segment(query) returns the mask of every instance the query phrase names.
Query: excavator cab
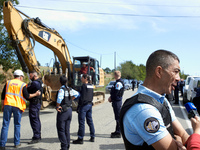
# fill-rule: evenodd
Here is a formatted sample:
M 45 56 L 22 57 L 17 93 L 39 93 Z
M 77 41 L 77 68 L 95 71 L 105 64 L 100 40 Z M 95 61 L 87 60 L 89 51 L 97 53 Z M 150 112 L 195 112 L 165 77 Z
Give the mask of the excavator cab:
M 99 68 L 99 64 L 98 60 L 95 59 L 91 57 L 87 56 L 83 57 L 73 57 L 73 85 L 74 89 L 76 87 L 80 87 L 82 85 L 81 80 L 82 74 L 86 74 L 90 75 L 91 83 L 96 86 L 100 85 L 99 84 L 100 79 Z

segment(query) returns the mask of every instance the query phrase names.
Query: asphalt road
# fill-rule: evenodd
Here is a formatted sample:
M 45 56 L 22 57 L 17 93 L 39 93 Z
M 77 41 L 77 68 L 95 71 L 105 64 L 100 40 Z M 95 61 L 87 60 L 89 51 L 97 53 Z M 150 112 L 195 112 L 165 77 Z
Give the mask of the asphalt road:
M 70 147 L 71 150 L 120 150 L 124 149 L 123 141 L 122 138 L 114 139 L 110 138 L 110 133 L 115 130 L 115 123 L 114 116 L 111 104 L 107 100 L 109 95 L 106 94 L 105 102 L 101 104 L 97 105 L 93 107 L 93 119 L 95 128 L 96 136 L 94 143 L 89 142 L 89 129 L 86 123 L 85 129 L 84 145 L 77 145 L 71 144 Z M 41 110 L 40 115 L 42 126 L 42 138 L 41 142 L 33 145 L 28 145 L 28 143 L 31 139 L 32 135 L 32 131 L 30 126 L 28 114 L 28 109 L 23 114 L 21 124 L 21 144 L 20 150 L 60 150 L 60 143 L 58 139 L 56 127 L 56 115 L 57 113 L 55 109 L 51 108 L 47 108 L 46 110 Z M 187 115 L 184 107 L 180 105 L 174 105 L 172 101 L 172 105 L 177 117 L 188 133 L 191 134 L 191 127 L 190 122 L 187 118 Z M 77 117 L 77 113 L 74 111 L 72 115 L 72 119 L 70 131 L 71 135 L 71 141 L 77 139 L 78 123 Z M 11 119 L 8 135 L 8 140 L 6 145 L 6 149 L 13 149 L 14 144 L 13 143 L 14 128 L 13 125 L 13 119 Z M 124 100 L 132 96 L 136 91 L 125 91 L 123 99 Z M 0 112 L 0 130 L 2 126 L 2 116 L 4 115 Z M 180 97 L 180 101 L 182 100 Z

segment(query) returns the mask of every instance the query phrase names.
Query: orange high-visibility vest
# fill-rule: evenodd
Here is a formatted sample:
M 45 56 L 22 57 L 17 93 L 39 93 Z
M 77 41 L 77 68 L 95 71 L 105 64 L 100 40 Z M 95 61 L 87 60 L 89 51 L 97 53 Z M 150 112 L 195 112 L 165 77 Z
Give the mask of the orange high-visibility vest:
M 26 108 L 26 100 L 23 96 L 23 92 L 22 91 L 24 86 L 26 86 L 26 84 L 18 79 L 15 79 L 7 81 L 6 88 L 6 92 L 5 96 L 4 105 L 7 105 L 19 108 L 21 111 L 22 109 L 23 113 Z

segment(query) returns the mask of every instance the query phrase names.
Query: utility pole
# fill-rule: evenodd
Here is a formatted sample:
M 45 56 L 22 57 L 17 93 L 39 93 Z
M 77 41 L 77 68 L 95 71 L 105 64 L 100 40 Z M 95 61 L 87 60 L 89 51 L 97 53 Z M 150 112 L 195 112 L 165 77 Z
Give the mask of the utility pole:
M 100 66 L 101 68 L 102 58 L 102 53 L 100 56 Z
M 114 52 L 114 68 L 116 72 L 116 52 Z

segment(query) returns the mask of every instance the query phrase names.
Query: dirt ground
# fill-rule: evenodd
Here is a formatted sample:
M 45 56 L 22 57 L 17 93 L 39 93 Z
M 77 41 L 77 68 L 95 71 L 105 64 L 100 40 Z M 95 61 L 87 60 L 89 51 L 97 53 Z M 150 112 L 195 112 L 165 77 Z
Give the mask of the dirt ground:
M 7 78 L 2 81 L 0 81 L 0 96 L 1 98 L 1 94 L 4 86 L 7 80 L 13 79 L 12 69 L 11 71 L 11 69 L 6 72 L 3 71 L 2 66 L 0 66 L 0 74 L 4 74 L 6 77 Z M 113 81 L 113 74 L 105 74 L 105 83 L 104 81 L 105 87 L 112 79 Z M 49 68 L 45 67 L 42 67 L 42 65 L 40 69 L 42 70 L 46 70 L 45 71 Z
M 8 80 L 13 78 L 12 71 L 11 69 L 6 72 L 3 71 L 1 65 L 0 67 L 0 74 L 3 74 L 7 77 L 2 81 L 0 83 L 0 93 L 1 93 L 6 82 Z

